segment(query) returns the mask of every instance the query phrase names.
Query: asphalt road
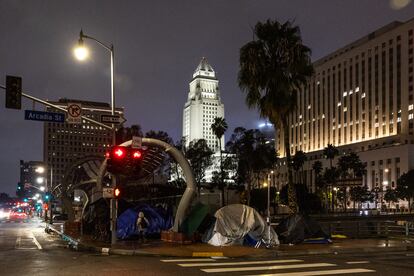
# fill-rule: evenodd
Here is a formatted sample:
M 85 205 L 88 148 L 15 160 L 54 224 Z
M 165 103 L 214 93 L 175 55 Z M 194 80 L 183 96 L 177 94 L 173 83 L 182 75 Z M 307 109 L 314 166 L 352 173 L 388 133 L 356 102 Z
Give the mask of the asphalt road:
M 278 275 L 282 276 L 339 275 L 414 275 L 414 253 L 405 252 L 343 255 L 334 255 L 274 258 L 270 259 L 222 259 L 200 258 L 196 259 L 182 258 L 170 258 L 131 256 L 110 256 L 72 251 L 57 237 L 44 232 L 44 225 L 39 221 L 35 219 L 30 221 L 0 221 L 0 275 L 225 275 Z

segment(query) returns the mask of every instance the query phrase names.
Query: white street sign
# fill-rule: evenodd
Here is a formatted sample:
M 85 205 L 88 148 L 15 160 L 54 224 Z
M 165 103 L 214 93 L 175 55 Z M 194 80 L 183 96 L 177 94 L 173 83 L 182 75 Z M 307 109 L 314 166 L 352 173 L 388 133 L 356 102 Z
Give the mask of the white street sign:
M 102 123 L 117 124 L 121 124 L 125 122 L 126 121 L 125 118 L 124 118 L 119 115 L 101 115 L 101 121 Z
M 102 195 L 103 198 L 113 198 L 114 196 L 113 194 L 114 188 L 103 187 L 102 190 L 103 194 Z
M 71 124 L 81 124 L 82 122 L 82 117 L 81 119 L 82 113 L 82 108 L 81 104 L 75 103 L 68 103 L 67 108 L 68 113 L 67 122 Z
M 142 137 L 134 136 L 132 138 L 131 148 L 141 148 L 142 146 Z

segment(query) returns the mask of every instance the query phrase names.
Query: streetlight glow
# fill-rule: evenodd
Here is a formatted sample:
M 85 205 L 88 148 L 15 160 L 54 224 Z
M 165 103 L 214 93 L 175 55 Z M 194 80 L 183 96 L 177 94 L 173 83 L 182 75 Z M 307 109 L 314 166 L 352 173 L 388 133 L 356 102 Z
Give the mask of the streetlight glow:
M 83 44 L 84 43 L 79 43 L 75 49 L 74 50 L 74 54 L 76 58 L 80 61 L 83 61 L 87 59 L 89 55 L 89 51 L 88 50 Z
M 263 187 L 267 187 L 268 185 L 267 181 L 266 183 L 265 181 L 263 184 Z
M 43 186 L 42 186 L 38 189 L 43 192 L 44 190 L 45 192 L 45 187 Z
M 40 174 L 44 173 L 45 169 L 44 167 L 37 167 L 35 170 L 35 172 Z
M 36 181 L 38 184 L 42 184 L 44 182 L 44 178 L 42 177 L 38 177 L 36 180 Z

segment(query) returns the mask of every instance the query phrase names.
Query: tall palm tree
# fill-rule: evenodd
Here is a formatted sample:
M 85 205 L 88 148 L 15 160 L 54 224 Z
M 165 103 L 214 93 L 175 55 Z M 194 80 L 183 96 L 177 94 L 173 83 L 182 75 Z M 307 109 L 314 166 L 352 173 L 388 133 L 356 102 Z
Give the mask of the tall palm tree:
M 323 151 L 323 156 L 324 154 L 325 158 L 330 160 L 330 168 L 332 168 L 333 164 L 333 160 L 338 154 L 339 156 L 339 152 L 337 148 L 331 144 L 328 144 L 327 147 L 325 147 Z
M 327 147 L 324 148 L 323 153 L 326 159 L 329 159 L 330 163 L 330 168 L 331 176 L 333 176 L 331 179 L 331 192 L 332 196 L 331 201 L 331 207 L 333 211 L 334 209 L 334 201 L 333 197 L 334 195 L 333 190 L 335 183 L 336 174 L 334 173 L 335 169 L 333 169 L 333 161 L 335 157 L 335 156 L 339 155 L 339 151 L 336 147 L 331 144 L 328 144 Z M 327 190 L 328 192 L 328 187 Z
M 277 21 L 267 20 L 265 23 L 258 22 L 254 29 L 255 39 L 242 47 L 240 51 L 240 70 L 238 76 L 238 82 L 241 89 L 247 93 L 246 100 L 248 107 L 253 108 L 258 108 L 262 117 L 268 118 L 269 121 L 283 131 L 284 137 L 284 145 L 288 167 L 288 190 L 289 206 L 292 213 L 297 213 L 298 208 L 292 174 L 289 135 L 289 116 L 296 106 L 297 102 L 297 94 L 307 82 L 308 78 L 312 76 L 313 72 L 313 68 L 310 57 L 310 49 L 302 44 L 302 41 L 299 28 L 288 21 L 282 24 Z
M 299 178 L 301 182 L 301 184 L 306 184 L 304 183 L 303 174 L 303 166 L 306 161 L 307 161 L 307 157 L 305 153 L 302 151 L 300 150 L 296 152 L 292 159 L 292 165 L 297 174 L 299 170 L 301 170 L 301 174 Z
M 220 158 L 220 181 L 221 181 L 220 185 L 222 197 L 222 203 L 224 206 L 224 174 L 223 167 L 222 154 L 222 150 L 221 139 L 228 127 L 228 126 L 224 118 L 220 117 L 216 117 L 215 119 L 214 117 L 214 122 L 211 126 L 211 128 L 213 132 L 217 138 L 219 142 Z

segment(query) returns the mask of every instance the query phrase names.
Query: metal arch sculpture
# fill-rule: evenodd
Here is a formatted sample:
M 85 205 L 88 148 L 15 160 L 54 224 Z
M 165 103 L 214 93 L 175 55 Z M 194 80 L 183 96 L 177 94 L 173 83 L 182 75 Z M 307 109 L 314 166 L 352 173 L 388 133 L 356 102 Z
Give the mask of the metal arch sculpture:
M 62 183 L 52 188 L 52 192 L 53 196 L 61 198 L 64 205 L 68 213 L 68 217 L 69 221 L 74 220 L 74 215 L 72 207 L 72 202 L 68 194 L 72 192 L 75 188 L 85 188 L 85 185 L 92 184 L 96 184 L 98 180 L 98 175 L 102 166 L 102 162 L 104 161 L 104 156 L 92 155 L 84 157 L 73 163 L 68 166 L 65 171 L 64 176 Z M 84 172 L 88 179 L 75 179 L 77 176 L 75 172 L 80 168 L 83 168 L 83 172 Z
M 178 206 L 172 230 L 175 232 L 180 232 L 182 224 L 190 207 L 192 199 L 194 198 L 196 189 L 195 181 L 190 165 L 187 160 L 184 156 L 179 150 L 167 143 L 163 141 L 157 139 L 151 138 L 142 138 L 142 144 L 145 146 L 154 146 L 162 149 L 168 154 L 175 159 L 175 160 L 181 167 L 183 171 L 187 186 Z M 98 191 L 102 191 L 102 181 L 106 173 L 107 159 L 102 162 L 97 179 L 97 187 Z M 119 145 L 121 146 L 131 146 L 133 140 L 129 140 Z

